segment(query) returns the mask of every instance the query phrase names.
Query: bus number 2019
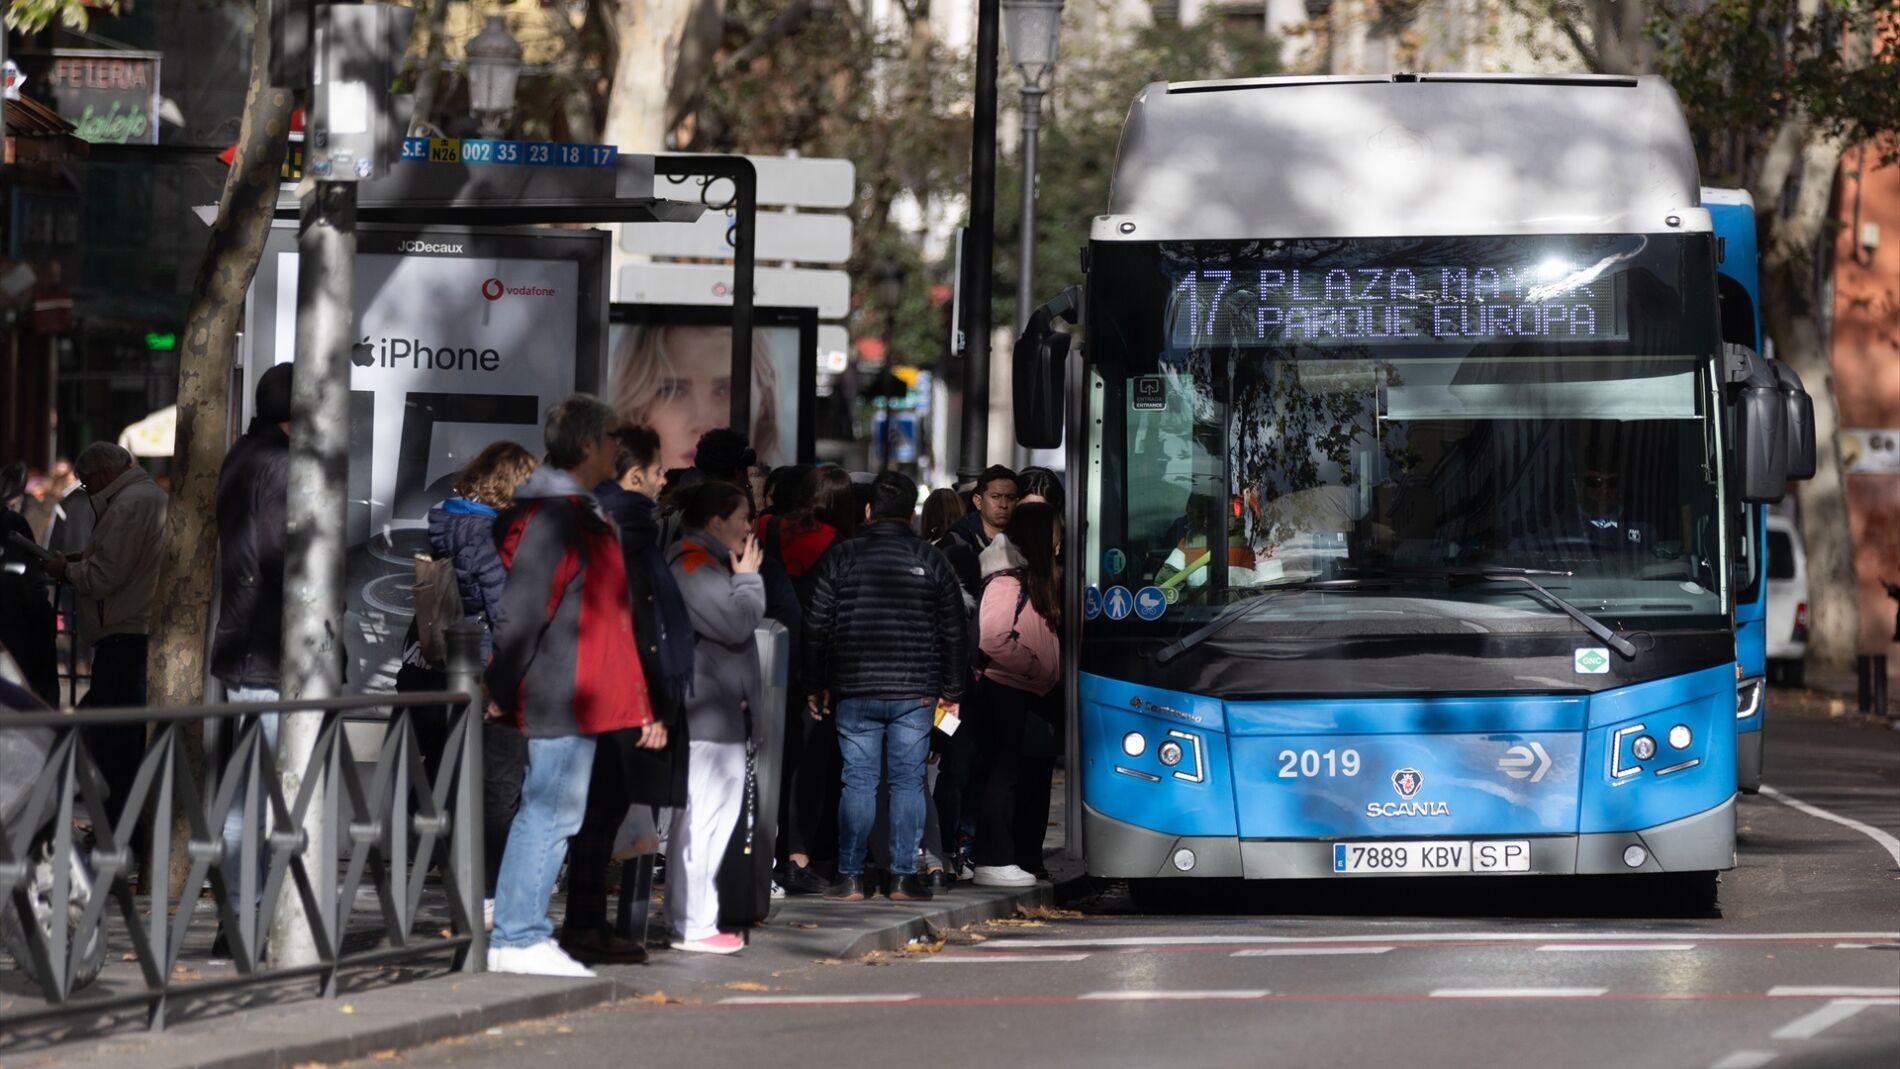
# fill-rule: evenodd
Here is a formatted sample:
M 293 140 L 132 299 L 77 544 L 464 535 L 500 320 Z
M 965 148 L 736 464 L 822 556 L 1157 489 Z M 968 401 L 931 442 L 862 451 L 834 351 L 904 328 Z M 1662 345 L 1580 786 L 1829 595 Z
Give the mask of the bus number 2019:
M 1353 777 L 1359 774 L 1361 763 L 1360 755 L 1354 749 L 1317 751 L 1312 749 L 1298 751 L 1287 749 L 1280 752 L 1277 758 L 1282 762 L 1278 774 L 1281 778 L 1317 777 L 1323 774 L 1328 777 Z

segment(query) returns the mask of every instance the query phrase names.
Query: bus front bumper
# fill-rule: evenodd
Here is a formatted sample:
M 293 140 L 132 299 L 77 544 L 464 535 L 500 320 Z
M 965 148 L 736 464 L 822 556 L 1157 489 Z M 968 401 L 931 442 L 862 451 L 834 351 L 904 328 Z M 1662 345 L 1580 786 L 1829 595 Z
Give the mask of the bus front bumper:
M 1259 840 L 1230 837 L 1175 836 L 1146 830 L 1107 816 L 1085 804 L 1083 815 L 1089 872 L 1095 876 L 1130 879 L 1159 877 L 1277 879 L 1333 878 L 1333 843 L 1329 840 Z M 1530 871 L 1514 875 L 1585 875 L 1729 870 L 1735 863 L 1735 796 L 1715 807 L 1671 822 L 1629 832 L 1549 836 L 1494 836 L 1485 838 L 1529 840 L 1531 850 Z M 1631 846 L 1642 847 L 1640 864 L 1627 864 Z

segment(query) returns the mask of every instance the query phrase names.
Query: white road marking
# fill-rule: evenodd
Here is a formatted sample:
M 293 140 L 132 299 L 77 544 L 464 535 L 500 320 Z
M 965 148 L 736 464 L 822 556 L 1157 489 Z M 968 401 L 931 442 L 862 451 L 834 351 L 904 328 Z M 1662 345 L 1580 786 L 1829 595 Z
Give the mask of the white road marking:
M 832 1005 L 902 1003 L 920 998 L 920 994 L 897 994 L 876 993 L 872 994 L 798 995 L 755 995 L 733 996 L 721 999 L 719 1005 L 729 1005 L 770 1006 L 775 1005 Z
M 1711 1064 L 1710 1069 L 1756 1069 L 1771 1062 L 1778 1056 L 1777 1052 L 1757 1050 L 1738 1050 L 1727 1055 Z
M 1285 947 L 1246 949 L 1236 951 L 1230 956 L 1235 958 L 1258 957 L 1308 956 L 1355 955 L 1383 954 L 1395 950 L 1394 946 L 1371 946 L 1325 947 Z
M 1840 949 L 1900 949 L 1900 945 L 1889 943 L 1874 943 L 1855 942 L 1851 943 L 1835 943 L 1833 948 Z
M 951 956 L 936 955 L 924 960 L 933 963 L 1021 963 L 1044 962 L 1075 962 L 1085 960 L 1092 955 L 1085 952 L 1061 954 L 962 954 Z
M 1862 822 L 1829 811 L 1792 797 L 1771 786 L 1763 785 L 1760 789 L 1761 793 L 1810 816 L 1844 826 L 1866 835 L 1889 853 L 1896 865 L 1900 865 L 1900 839 L 1885 831 Z
M 996 939 L 981 945 L 980 951 L 1035 949 L 1175 946 L 1429 943 L 1440 942 L 1612 942 L 1639 943 L 1653 939 L 1679 940 L 1691 936 L 1701 943 L 1809 940 L 1824 942 L 1837 940 L 1900 941 L 1900 932 L 1840 932 L 1722 933 L 1625 930 L 1602 932 L 1526 932 L 1522 931 L 1373 934 L 1326 936 L 1154 936 L 1053 939 L 1046 940 L 1027 937 Z
M 1491 998 L 1506 999 L 1529 998 L 1593 998 L 1607 994 L 1608 988 L 1444 988 L 1432 990 L 1429 995 L 1434 998 L 1463 998 L 1478 999 Z
M 1778 985 L 1767 991 L 1770 997 L 1813 997 L 1878 999 L 1889 998 L 1900 998 L 1900 987 L 1881 987 L 1824 985 L 1820 986 Z
M 1251 990 L 1152 991 L 1148 990 L 1127 990 L 1090 992 L 1078 996 L 1079 1001 L 1186 1001 L 1209 1000 L 1252 1000 L 1266 997 L 1270 992 L 1263 989 Z
M 1539 952 L 1592 952 L 1619 953 L 1637 951 L 1685 951 L 1694 949 L 1697 944 L 1689 943 L 1621 944 L 1592 944 L 1555 943 L 1538 946 L 1534 949 Z
M 1892 1000 L 1857 998 L 1844 998 L 1831 1001 L 1783 1026 L 1772 1033 L 1772 1038 L 1804 1040 L 1813 1038 L 1826 1030 L 1855 1016 L 1868 1006 L 1883 1005 L 1900 1005 L 1900 999 Z

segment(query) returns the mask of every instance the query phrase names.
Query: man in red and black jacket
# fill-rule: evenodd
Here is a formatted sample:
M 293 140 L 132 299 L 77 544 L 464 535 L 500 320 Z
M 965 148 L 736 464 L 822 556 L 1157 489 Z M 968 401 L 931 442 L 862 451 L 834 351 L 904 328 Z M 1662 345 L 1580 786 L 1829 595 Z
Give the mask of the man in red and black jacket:
M 665 727 L 656 721 L 634 633 L 618 530 L 601 512 L 591 488 L 613 476 L 617 445 L 610 432 L 616 417 L 604 403 L 581 394 L 553 406 L 545 419 L 546 462 L 515 493 L 515 506 L 496 521 L 496 542 L 509 573 L 494 630 L 494 655 L 484 676 L 495 714 L 511 717 L 528 736 L 528 767 L 497 880 L 495 925 L 489 948 L 489 971 L 540 975 L 593 976 L 555 943 L 547 906 L 567 849 L 567 841 L 582 825 L 598 735 L 637 729 L 641 747 L 664 747 Z

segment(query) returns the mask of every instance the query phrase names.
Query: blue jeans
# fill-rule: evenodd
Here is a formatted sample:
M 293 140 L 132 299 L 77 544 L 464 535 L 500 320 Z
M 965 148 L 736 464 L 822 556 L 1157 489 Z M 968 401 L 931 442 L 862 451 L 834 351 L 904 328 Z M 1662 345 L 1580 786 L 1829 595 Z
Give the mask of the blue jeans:
M 525 948 L 549 941 L 554 932 L 547 908 L 567 851 L 567 840 L 582 827 L 596 748 L 594 737 L 578 736 L 527 739 L 527 769 L 497 880 L 495 920 L 490 947 Z
M 843 789 L 840 810 L 840 873 L 847 875 L 862 875 L 868 840 L 877 815 L 877 796 L 881 774 L 887 773 L 889 786 L 890 868 L 895 875 L 913 875 L 925 821 L 924 782 L 935 700 L 921 698 L 844 698 L 838 704 L 836 717 L 843 763 Z
M 240 782 L 233 807 L 226 814 L 222 834 L 225 850 L 220 867 L 227 887 L 232 909 L 241 909 L 241 879 L 243 875 L 241 852 L 245 809 L 243 803 L 244 785 Z M 258 855 L 255 892 L 260 898 L 263 892 L 269 854 L 266 844 L 269 828 L 266 786 L 260 782 L 257 802 L 252 819 L 257 826 Z M 280 689 L 265 687 L 233 687 L 226 691 L 226 700 L 233 703 L 279 701 Z M 274 755 L 277 749 L 280 716 L 276 713 L 259 714 L 265 744 Z M 247 723 L 248 718 L 226 721 L 236 736 Z M 286 804 L 295 806 L 295 798 L 288 798 Z

